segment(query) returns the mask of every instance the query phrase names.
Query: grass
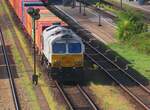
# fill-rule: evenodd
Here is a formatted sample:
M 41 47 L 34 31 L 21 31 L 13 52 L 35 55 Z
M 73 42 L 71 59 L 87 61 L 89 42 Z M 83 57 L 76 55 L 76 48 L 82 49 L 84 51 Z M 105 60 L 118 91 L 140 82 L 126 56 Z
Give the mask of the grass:
M 132 38 L 127 42 L 126 40 L 126 43 L 119 43 L 111 44 L 108 46 L 118 53 L 127 60 L 132 63 L 133 63 L 133 68 L 135 69 L 144 76 L 148 79 L 150 80 L 150 55 L 149 57 L 150 53 L 150 32 L 144 32 L 146 33 L 142 33 L 137 35 L 132 36 Z M 126 4 L 123 6 L 127 9 L 135 9 L 133 8 L 132 8 Z M 113 12 L 109 7 L 108 5 L 108 10 L 112 12 Z M 118 0 L 110 0 L 115 2 Z M 113 11 L 116 13 L 117 13 L 117 9 L 116 11 Z M 113 10 L 115 10 L 114 8 Z M 104 6 L 105 8 L 105 5 Z M 150 27 L 149 28 L 150 30 Z
M 114 86 L 108 85 L 96 85 L 92 83 L 91 84 L 90 88 L 98 99 L 100 99 L 99 103 L 100 102 L 101 102 L 101 106 L 103 110 L 134 110 L 134 109 L 133 105 L 130 104 L 125 97 L 123 97 L 120 93 Z
M 119 11 L 113 8 L 112 6 L 106 5 L 104 3 L 100 3 L 100 7 L 104 9 L 105 11 L 109 11 L 115 14 L 116 15 L 117 15 Z M 96 4 L 97 8 L 99 6 L 99 2 L 97 2 Z
M 25 94 L 27 94 L 27 98 L 30 99 L 27 103 L 28 103 L 31 108 L 29 109 L 34 110 L 40 110 L 39 104 L 38 104 L 36 95 L 35 94 L 33 90 L 32 85 L 28 77 L 26 72 L 25 71 L 24 64 L 23 66 L 22 60 L 15 44 L 12 37 L 13 35 L 10 31 L 9 29 L 5 29 L 4 31 L 3 29 L 3 34 L 5 35 L 6 39 L 10 39 L 8 40 L 12 43 L 11 48 L 12 53 L 13 57 L 14 60 L 17 68 L 16 68 L 18 75 L 19 76 L 21 76 L 17 79 L 15 80 L 20 84 L 21 88 L 23 88 Z M 4 6 L 0 8 L 1 15 L 3 13 L 5 12 L 2 10 L 6 9 L 6 6 L 4 5 L 4 1 L 3 4 Z M 0 23 L 4 25 L 2 22 Z M 20 95 L 22 95 L 21 93 Z M 23 104 L 22 106 L 24 106 Z
M 150 55 L 150 32 L 146 32 L 133 36 L 133 38 L 131 38 L 131 40 L 129 42 L 130 45 L 134 47 L 134 48 L 140 52 L 144 53 L 145 54 Z
M 148 79 L 150 80 L 150 56 L 145 54 L 141 52 L 141 53 L 134 48 L 133 48 L 129 45 L 125 45 L 122 43 L 115 43 L 117 44 L 112 44 L 108 46 L 111 48 L 115 51 L 121 56 L 125 58 L 127 60 L 133 64 L 133 68 L 135 69 L 144 76 Z
M 122 94 L 115 86 L 115 82 L 110 79 L 105 73 L 95 66 L 87 61 L 86 60 L 85 66 L 86 64 L 85 69 L 86 79 L 87 83 L 86 83 L 89 87 L 90 91 L 91 91 L 93 96 L 96 98 L 96 103 L 99 104 L 102 109 L 103 110 L 135 110 L 134 105 L 130 103 L 126 97 L 122 95 Z
M 122 95 L 122 93 L 115 87 L 116 83 L 111 80 L 110 79 L 104 72 L 99 70 L 100 69 L 96 66 L 87 61 L 86 60 L 85 65 L 86 81 L 89 88 L 96 100 L 96 102 L 102 109 L 103 110 L 135 110 L 134 105 L 130 103 L 126 97 Z
M 39 84 L 46 99 L 50 108 L 52 109 L 50 110 L 57 110 L 58 106 L 57 102 L 54 100 L 52 91 L 50 91 L 48 86 L 44 80 L 43 75 L 42 73 L 39 79 Z M 28 59 L 28 60 L 30 63 L 33 69 L 33 60 L 31 54 L 31 52 L 29 50 L 25 40 L 25 37 L 22 33 L 20 29 L 18 29 L 10 15 L 10 13 L 8 9 L 7 10 L 6 10 L 8 14 L 9 12 L 9 18 L 10 18 L 12 23 L 14 24 L 14 28 L 16 32 L 16 33 L 19 37 L 18 38 L 25 53 Z M 61 105 L 60 107 L 59 105 L 59 109 L 64 110 L 65 110 L 65 107 Z M 38 68 L 37 73 L 41 73 L 40 68 L 39 70 Z M 29 92 L 29 93 L 33 94 L 30 92 Z M 36 110 L 38 109 L 33 109 Z

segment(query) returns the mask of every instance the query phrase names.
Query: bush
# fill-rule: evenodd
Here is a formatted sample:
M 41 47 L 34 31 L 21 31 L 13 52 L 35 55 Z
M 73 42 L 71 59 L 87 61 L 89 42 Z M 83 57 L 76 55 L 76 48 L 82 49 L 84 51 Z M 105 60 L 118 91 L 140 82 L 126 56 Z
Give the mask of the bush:
M 130 39 L 137 34 L 139 34 L 147 31 L 147 26 L 144 22 L 144 19 L 142 14 L 140 13 L 135 12 L 130 10 L 129 12 L 129 10 L 125 12 L 119 12 L 118 14 L 118 18 L 117 27 L 118 25 L 117 32 L 117 36 L 121 41 L 125 41 Z
M 143 33 L 136 35 L 131 39 L 130 40 L 130 44 L 139 51 L 147 54 L 150 54 L 150 32 L 147 32 Z

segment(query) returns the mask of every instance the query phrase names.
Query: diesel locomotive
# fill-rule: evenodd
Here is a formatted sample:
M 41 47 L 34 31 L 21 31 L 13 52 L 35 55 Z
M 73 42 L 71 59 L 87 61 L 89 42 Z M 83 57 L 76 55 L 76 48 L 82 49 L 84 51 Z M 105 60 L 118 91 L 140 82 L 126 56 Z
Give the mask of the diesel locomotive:
M 54 71 L 58 71 L 57 72 L 65 69 L 78 70 L 82 70 L 84 65 L 84 54 L 85 48 L 83 43 L 80 37 L 77 35 L 71 30 L 62 26 L 58 25 L 52 25 L 44 30 L 42 34 L 42 42 L 43 48 L 41 53 L 42 53 L 41 63 L 46 65 L 49 70 L 52 74 Z

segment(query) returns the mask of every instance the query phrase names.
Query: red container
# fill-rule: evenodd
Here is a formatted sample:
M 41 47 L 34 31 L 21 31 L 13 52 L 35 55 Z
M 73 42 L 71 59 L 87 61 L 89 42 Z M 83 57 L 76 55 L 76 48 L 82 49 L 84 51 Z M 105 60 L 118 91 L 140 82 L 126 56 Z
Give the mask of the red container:
M 60 19 L 51 12 L 44 7 L 33 7 L 35 8 L 39 8 L 40 10 L 40 19 L 35 22 L 35 31 L 36 41 L 36 45 L 40 51 L 42 48 L 42 44 L 40 43 L 42 43 L 41 39 L 41 35 L 43 31 L 45 28 L 50 26 L 55 22 L 59 22 L 62 24 L 60 25 L 66 26 L 66 24 Z M 26 7 L 25 10 L 25 21 L 26 19 L 25 24 L 26 29 L 30 36 L 31 38 L 32 34 L 32 19 L 30 15 L 28 15 L 27 10 L 29 7 Z
M 13 8 L 13 10 L 15 6 L 14 6 L 16 2 L 14 1 L 16 0 L 9 0 L 10 3 Z
M 31 16 L 27 13 L 27 9 L 32 6 L 24 6 L 24 4 L 28 4 L 28 5 L 32 4 L 33 5 L 32 7 L 36 9 L 37 8 L 41 9 L 40 10 L 40 19 L 35 22 L 35 30 L 36 40 L 36 44 L 40 51 L 42 48 L 41 35 L 43 30 L 47 27 L 51 26 L 53 24 L 51 23 L 57 22 L 61 22 L 61 25 L 66 25 L 62 20 L 57 17 L 43 6 L 34 6 L 34 4 L 39 3 L 37 2 L 41 3 L 40 0 L 24 0 L 24 3 L 23 0 L 9 0 L 16 13 L 20 19 L 24 24 L 24 28 L 25 27 L 27 31 L 31 38 L 32 34 L 32 20 Z M 43 0 L 46 2 L 48 2 L 48 0 Z
M 10 3 L 15 11 L 17 15 L 20 19 L 22 21 L 24 17 L 24 9 L 25 5 L 29 5 L 36 6 L 38 4 L 42 4 L 42 2 L 48 3 L 48 0 L 9 0 Z
M 48 0 L 24 0 L 24 2 L 44 2 L 48 3 Z

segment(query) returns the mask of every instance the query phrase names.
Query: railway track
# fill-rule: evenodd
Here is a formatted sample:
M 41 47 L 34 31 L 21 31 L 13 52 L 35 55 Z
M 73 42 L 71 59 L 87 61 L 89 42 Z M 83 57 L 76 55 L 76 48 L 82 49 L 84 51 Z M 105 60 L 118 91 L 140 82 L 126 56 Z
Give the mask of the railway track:
M 109 59 L 102 53 L 96 49 L 90 44 L 92 43 L 89 43 L 85 42 L 88 47 L 86 51 L 85 55 L 101 69 L 111 77 L 120 87 L 124 90 L 133 98 L 142 106 L 147 110 L 149 110 L 150 108 L 150 90 L 148 89 L 139 82 L 133 77 L 128 74 L 122 69 Z
M 97 107 L 87 94 L 84 90 L 80 85 L 65 85 L 59 82 L 55 82 L 56 86 L 59 90 L 65 100 L 65 101 L 67 104 L 69 108 L 69 110 L 100 110 Z
M 102 47 L 106 47 L 103 44 L 98 41 L 97 40 L 97 39 L 93 37 L 91 33 L 86 30 L 81 26 L 69 17 L 64 13 L 59 11 L 56 7 L 50 6 L 52 7 L 49 7 L 55 14 L 61 18 L 70 25 L 71 25 L 71 28 L 79 35 L 80 35 L 84 42 L 86 46 L 86 52 L 85 54 L 87 57 L 89 59 L 94 63 L 101 69 L 110 76 L 112 80 L 113 80 L 126 92 L 137 102 L 145 109 L 148 110 L 150 109 L 150 90 L 140 82 L 136 79 L 135 79 L 133 74 L 129 74 L 123 67 L 121 63 L 118 62 L 118 60 L 116 60 L 115 56 L 114 56 L 107 54 L 107 51 L 110 51 Z
M 107 11 L 104 11 L 104 10 L 94 6 L 94 5 L 86 1 L 81 0 L 77 0 L 77 1 L 87 5 L 87 7 L 92 9 L 100 13 L 105 13 L 111 17 L 111 18 L 115 19 L 118 17 L 116 15 L 111 13 Z M 115 2 L 113 2 L 102 0 L 101 2 L 105 4 L 105 5 L 112 6 L 115 10 L 119 10 L 126 11 L 128 10 L 124 8 L 121 8 L 119 3 Z M 131 8 L 136 11 L 134 12 L 138 12 L 143 13 L 144 18 L 146 23 L 150 23 L 150 16 L 149 18 L 150 14 L 150 13 L 149 13 L 145 11 L 143 11 L 137 8 Z
M 105 9 L 99 8 L 95 6 L 90 3 L 89 3 L 86 1 L 80 0 L 76 0 L 77 2 L 81 2 L 82 4 L 86 4 L 86 7 L 91 9 L 97 12 L 98 13 L 103 14 L 103 15 L 108 17 L 114 20 L 115 22 L 117 18 L 117 16 L 116 15 L 110 12 L 103 10 Z
M 11 70 L 9 62 L 8 57 L 6 50 L 4 39 L 3 33 L 2 32 L 0 28 L 0 41 L 2 48 L 2 50 L 4 57 L 5 62 L 8 75 L 10 87 L 13 99 L 15 109 L 18 110 L 22 109 L 20 107 L 20 106 L 17 94 L 17 92 L 14 80 Z

